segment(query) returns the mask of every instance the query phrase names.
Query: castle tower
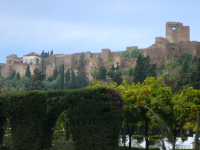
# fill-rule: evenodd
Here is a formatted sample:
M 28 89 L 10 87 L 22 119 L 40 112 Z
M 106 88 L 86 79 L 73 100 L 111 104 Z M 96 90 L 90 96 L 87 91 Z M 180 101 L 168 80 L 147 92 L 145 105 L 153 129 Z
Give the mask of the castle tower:
M 183 26 L 183 24 L 179 22 L 166 22 L 166 28 L 165 39 L 166 39 L 171 43 L 179 43 L 181 41 L 190 41 L 190 30 L 189 26 Z

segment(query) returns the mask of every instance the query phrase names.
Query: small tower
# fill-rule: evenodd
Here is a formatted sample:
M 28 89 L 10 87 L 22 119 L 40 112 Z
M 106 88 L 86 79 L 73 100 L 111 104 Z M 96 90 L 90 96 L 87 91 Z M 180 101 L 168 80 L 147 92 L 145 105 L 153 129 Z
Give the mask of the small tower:
M 179 43 L 181 41 L 190 41 L 190 30 L 189 26 L 183 26 L 183 24 L 179 22 L 166 22 L 166 28 L 165 39 L 166 39 L 171 43 Z

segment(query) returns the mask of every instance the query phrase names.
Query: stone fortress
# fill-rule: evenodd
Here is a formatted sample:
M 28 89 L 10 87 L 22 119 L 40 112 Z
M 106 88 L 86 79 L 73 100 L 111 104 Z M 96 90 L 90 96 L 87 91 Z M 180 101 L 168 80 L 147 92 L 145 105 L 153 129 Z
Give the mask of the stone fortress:
M 200 56 L 200 42 L 194 41 L 190 41 L 190 26 L 183 26 L 183 24 L 179 22 L 167 22 L 165 30 L 165 38 L 161 37 L 155 37 L 155 43 L 149 47 L 145 49 L 141 49 L 145 58 L 148 54 L 151 59 L 151 63 L 157 63 L 158 69 L 163 63 L 165 58 L 169 58 L 169 56 L 177 54 L 180 59 L 180 54 L 183 52 L 187 52 L 192 54 L 194 56 Z M 29 64 L 31 73 L 33 76 L 33 71 L 36 67 L 42 70 L 42 68 L 46 68 L 46 77 L 52 75 L 55 68 L 59 69 L 60 65 L 64 64 L 64 69 L 65 73 L 69 68 L 76 68 L 78 64 L 80 57 L 81 53 L 76 53 L 68 55 L 61 54 L 57 54 L 51 55 L 46 58 L 41 58 L 40 55 L 33 52 L 30 53 L 20 58 L 13 54 L 6 57 L 6 64 L 1 64 L 3 69 L 2 70 L 1 75 L 4 76 L 10 75 L 14 70 L 19 73 L 21 77 L 25 75 L 27 64 Z M 116 63 L 117 61 L 123 70 L 130 67 L 135 67 L 137 58 L 129 58 L 120 56 L 123 51 L 111 52 L 111 49 L 101 49 L 101 53 L 97 53 L 85 52 L 85 58 L 87 62 L 86 69 L 89 73 L 90 67 L 99 67 L 103 65 L 107 70 L 111 70 L 110 69 L 113 64 L 116 68 Z M 132 46 L 130 47 L 126 47 L 126 50 L 130 50 L 130 51 L 134 48 L 139 48 L 136 46 Z M 114 61 L 105 63 L 109 57 L 112 57 Z M 89 80 L 90 82 L 94 79 L 88 74 Z

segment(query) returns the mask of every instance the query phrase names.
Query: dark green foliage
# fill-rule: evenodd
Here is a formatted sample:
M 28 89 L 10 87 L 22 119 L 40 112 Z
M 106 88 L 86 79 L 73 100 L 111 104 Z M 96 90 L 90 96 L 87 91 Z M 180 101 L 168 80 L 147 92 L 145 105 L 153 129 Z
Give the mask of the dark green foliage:
M 46 52 L 45 54 L 44 49 L 41 54 L 42 59 L 43 58 L 45 58 L 49 57 L 49 50 L 47 54 Z
M 64 64 L 62 64 L 61 72 L 60 75 L 59 88 L 61 90 L 65 89 L 64 88 Z
M 109 57 L 107 61 L 105 61 L 105 63 L 108 62 L 113 62 L 114 61 L 112 57 Z
M 9 79 L 12 80 L 16 74 L 16 73 L 15 69 L 10 76 Z
M 44 80 L 45 76 L 45 74 L 43 74 L 38 68 L 35 68 L 34 71 L 34 75 L 32 77 L 30 85 L 30 90 L 41 90 L 45 87 L 44 86 L 42 82 Z
M 182 66 L 181 74 L 184 74 L 188 72 L 189 67 L 189 63 L 187 58 L 185 58 L 185 59 Z
M 31 76 L 30 67 L 31 66 L 27 65 L 25 76 L 29 77 L 30 79 Z
M 200 71 L 200 57 L 198 60 L 194 65 L 196 64 L 196 65 L 195 69 L 191 72 L 191 76 L 190 77 L 191 81 L 190 85 L 193 86 L 194 89 L 200 89 L 200 75 L 199 77 Z
M 198 61 L 198 57 L 196 56 L 195 55 L 192 61 L 192 65 L 193 64 Z
M 55 80 L 58 74 L 57 67 L 55 70 L 54 68 L 53 75 L 53 80 Z
M 19 71 L 17 74 L 17 80 L 18 80 L 22 79 L 20 77 Z
M 134 81 L 137 85 L 138 82 L 142 83 L 147 76 L 146 75 L 145 68 L 143 60 L 143 58 L 142 54 L 139 54 L 138 58 L 137 59 L 137 64 L 135 68 L 134 69 Z
M 121 76 L 121 72 L 117 71 L 114 73 L 113 82 L 116 82 L 118 86 L 122 83 L 123 79 Z
M 71 79 L 69 86 L 69 89 L 76 89 L 77 88 L 77 84 L 76 81 L 77 83 L 77 78 L 73 70 L 72 68 Z
M 191 64 L 192 64 L 192 60 L 193 62 L 192 58 L 192 54 L 191 53 L 183 52 L 181 54 L 181 59 L 178 60 L 181 65 L 182 65 L 185 59 L 187 59 L 188 63 Z
M 128 76 L 134 76 L 134 68 L 130 67 L 129 69 L 128 67 Z
M 97 79 L 100 80 L 105 80 L 106 79 L 106 75 L 107 71 L 105 67 L 103 66 L 102 65 L 99 69 L 99 74 Z
M 33 91 L 18 93 L 0 95 L 0 105 L 5 110 L 0 111 L 0 115 L 3 115 L 3 111 L 9 118 L 12 131 L 11 130 L 12 138 L 12 150 L 40 150 L 47 149 L 52 147 L 52 136 L 54 131 L 51 129 L 55 127 L 55 124 L 59 116 L 63 111 L 67 110 L 70 125 L 69 126 L 75 146 L 75 150 L 104 150 L 102 149 L 110 150 L 114 150 L 118 149 L 118 137 L 119 137 L 122 120 L 122 109 L 123 101 L 120 95 L 117 91 L 112 89 L 99 88 L 97 89 L 88 89 L 55 91 Z
M 65 88 L 68 89 L 69 88 L 70 80 L 70 71 L 69 68 L 65 74 Z
M 0 145 L 0 150 L 10 150 L 11 148 L 11 146 L 9 145 Z
M 145 150 L 147 148 L 140 148 L 132 147 L 131 150 Z M 160 150 L 160 148 L 149 148 L 149 150 Z M 123 150 L 124 146 L 119 146 L 118 150 Z M 129 150 L 129 147 L 126 146 L 125 150 Z
M 124 50 L 121 54 L 121 56 L 125 57 L 129 57 L 130 55 L 130 53 L 127 49 L 125 52 Z
M 107 72 L 107 74 L 112 80 L 114 76 L 114 74 L 115 68 L 113 64 L 110 70 L 110 71 Z
M 58 72 L 58 74 L 61 74 L 62 68 L 61 64 Z
M 50 55 L 53 55 L 53 50 L 51 50 Z
M 81 88 L 85 87 L 89 85 L 89 80 L 88 82 L 87 74 L 85 66 L 86 66 L 85 54 L 83 52 L 80 57 L 80 58 L 77 68 L 77 72 L 78 70 L 77 75 L 77 88 Z
M 115 69 L 116 71 L 120 68 L 119 63 L 120 62 L 116 62 L 117 66 Z
M 142 54 L 139 54 L 138 58 L 137 59 L 137 64 L 135 68 L 134 69 L 134 81 L 137 85 L 138 82 L 142 83 L 147 76 L 152 77 L 156 77 L 156 68 L 157 64 L 150 64 L 150 58 L 149 54 L 147 57 L 142 56 Z
M 53 80 L 53 76 L 50 75 L 47 80 L 50 82 L 54 81 Z

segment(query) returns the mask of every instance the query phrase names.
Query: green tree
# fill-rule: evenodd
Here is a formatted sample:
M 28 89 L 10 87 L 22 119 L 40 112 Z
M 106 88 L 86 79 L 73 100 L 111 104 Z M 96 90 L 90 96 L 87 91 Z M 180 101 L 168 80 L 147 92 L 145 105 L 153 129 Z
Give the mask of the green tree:
M 174 92 L 175 89 L 178 83 L 179 76 L 181 68 L 178 62 L 178 59 L 172 56 L 170 56 L 169 59 L 165 59 L 164 64 L 164 70 L 163 68 L 161 76 L 163 77 L 163 85 L 167 87 L 171 87 L 173 92 Z
M 64 64 L 62 64 L 62 66 L 60 76 L 59 88 L 60 90 L 64 90 Z
M 186 73 L 188 72 L 189 68 L 189 63 L 187 58 L 186 57 L 183 63 L 181 73 L 185 74 Z
M 131 50 L 131 58 L 137 58 L 141 53 L 142 55 L 142 51 L 138 49 L 134 48 L 135 49 Z
M 137 85 L 138 82 L 142 83 L 146 77 L 145 65 L 143 61 L 143 57 L 142 54 L 139 54 L 139 55 L 136 62 L 137 63 L 135 68 L 134 69 L 134 81 Z
M 30 67 L 31 66 L 27 65 L 25 76 L 29 77 L 30 79 L 31 76 Z
M 200 71 L 200 58 L 199 58 L 197 63 L 196 64 L 196 69 L 192 71 L 190 78 L 192 83 L 192 85 L 194 88 L 195 89 L 200 89 L 200 75 L 199 77 Z
M 115 68 L 113 64 L 110 70 L 110 71 L 107 72 L 107 74 L 112 80 L 114 76 L 114 74 Z
M 70 70 L 69 68 L 65 74 L 65 88 L 68 89 L 69 88 L 70 80 Z
M 16 73 L 15 69 L 10 76 L 7 78 L 10 80 L 12 80 L 16 74 Z
M 45 73 L 44 75 L 38 68 L 35 68 L 34 71 L 34 75 L 32 77 L 30 85 L 30 90 L 43 90 L 44 88 L 44 86 L 43 81 L 45 77 Z
M 97 79 L 101 80 L 105 80 L 106 79 L 106 75 L 107 71 L 105 67 L 103 66 L 102 65 L 99 69 L 99 74 Z
M 113 62 L 114 61 L 112 57 L 109 57 L 107 61 L 104 62 Z
M 130 53 L 127 49 L 125 52 L 124 50 L 121 54 L 121 56 L 125 57 L 129 57 L 130 55 Z
M 56 67 L 53 72 L 53 80 L 55 80 L 57 78 L 58 72 Z
M 195 55 L 192 61 L 192 65 L 193 64 L 198 61 L 198 57 L 196 56 Z
M 55 80 L 53 80 L 50 84 L 50 89 L 54 90 L 58 90 L 59 88 L 60 75 L 58 74 Z
M 20 80 L 20 75 L 18 71 L 17 76 L 17 80 Z
M 83 52 L 80 57 L 80 58 L 77 68 L 77 72 L 78 70 L 77 75 L 77 88 L 81 88 L 86 87 L 89 83 L 87 76 L 86 67 L 85 69 L 86 64 L 85 55 Z
M 50 55 L 53 55 L 53 50 L 51 50 Z
M 44 49 L 41 54 L 42 59 L 43 58 L 45 58 L 49 57 L 49 50 L 47 54 L 46 52 L 45 54 Z
M 183 52 L 181 54 L 181 59 L 177 60 L 180 62 L 178 63 L 182 65 L 185 59 L 187 59 L 187 60 L 190 66 L 191 63 L 192 65 L 192 54 L 191 53 Z
M 77 89 L 78 88 L 77 85 L 77 78 L 72 68 L 71 76 L 71 80 L 69 85 L 69 89 Z
M 121 72 L 119 71 L 117 71 L 114 73 L 113 82 L 116 82 L 118 86 L 122 83 L 123 79 L 121 76 Z
M 92 76 L 94 80 L 97 80 L 99 76 L 99 68 L 97 67 L 91 67 L 89 72 L 91 76 Z

